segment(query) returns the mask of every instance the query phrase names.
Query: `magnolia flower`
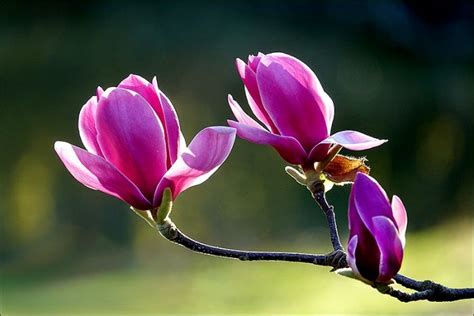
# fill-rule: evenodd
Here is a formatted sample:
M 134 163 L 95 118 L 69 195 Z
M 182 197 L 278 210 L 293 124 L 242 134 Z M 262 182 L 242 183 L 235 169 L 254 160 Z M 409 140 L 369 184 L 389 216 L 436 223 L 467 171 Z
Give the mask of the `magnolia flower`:
M 349 225 L 348 260 L 349 266 L 356 275 L 372 282 L 387 283 L 400 269 L 403 257 L 407 219 L 405 208 L 400 198 L 394 195 L 390 204 L 388 197 L 383 189 L 374 178 L 362 173 L 357 173 L 349 199 Z
M 330 135 L 334 114 L 334 106 L 332 100 L 323 89 L 317 77 L 309 67 L 294 57 L 281 53 L 264 54 L 260 53 L 256 56 L 249 56 L 247 64 L 238 58 L 235 62 L 240 76 L 244 84 L 248 102 L 253 113 L 264 126 L 260 124 L 244 112 L 238 103 L 229 94 L 228 101 L 237 121 L 229 120 L 227 124 L 236 128 L 238 136 L 251 142 L 273 146 L 285 161 L 292 164 L 306 165 L 325 160 L 332 146 L 339 145 L 351 150 L 363 150 L 378 146 L 387 141 L 377 139 L 355 131 L 343 131 Z
M 83 107 L 79 116 L 79 133 L 86 150 L 64 142 L 56 142 L 54 148 L 65 166 L 76 180 L 91 189 L 98 190 L 122 200 L 138 210 L 150 210 L 160 206 L 164 190 L 170 188 L 173 200 L 187 188 L 201 183 L 210 177 L 225 160 L 229 154 L 235 140 L 235 129 L 227 127 L 208 127 L 198 133 L 187 148 L 181 131 L 177 115 L 169 99 L 158 88 L 156 78 L 151 83 L 139 76 L 131 75 L 116 86 L 103 91 L 99 86 L 96 96 L 91 97 Z

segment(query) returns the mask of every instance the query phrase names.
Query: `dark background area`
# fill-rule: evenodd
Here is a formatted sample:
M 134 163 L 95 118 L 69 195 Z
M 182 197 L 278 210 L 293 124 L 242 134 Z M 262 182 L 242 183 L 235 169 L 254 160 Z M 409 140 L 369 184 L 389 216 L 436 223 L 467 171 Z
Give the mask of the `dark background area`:
M 175 105 L 187 142 L 203 127 L 224 124 L 232 115 L 225 98 L 229 92 L 244 108 L 248 109 L 242 85 L 234 66 L 235 58 L 246 59 L 248 54 L 282 52 L 296 56 L 312 68 L 335 104 L 334 132 L 351 128 L 390 141 L 382 146 L 362 153 L 344 153 L 367 156 L 372 172 L 389 194 L 398 194 L 406 205 L 409 217 L 409 234 L 458 220 L 471 220 L 474 206 L 473 152 L 474 82 L 474 5 L 472 1 L 168 1 L 143 2 L 109 1 L 47 1 L 28 3 L 9 1 L 0 3 L 0 266 L 10 275 L 67 270 L 89 258 L 109 258 L 103 269 L 134 263 L 136 248 L 144 247 L 157 252 L 168 247 L 160 238 L 154 244 L 143 246 L 139 241 L 146 228 L 121 202 L 83 187 L 69 175 L 53 151 L 53 141 L 64 140 L 82 147 L 77 130 L 78 112 L 97 86 L 114 86 L 132 72 L 150 80 L 156 74 L 160 87 Z M 291 244 L 321 236 L 321 243 L 327 242 L 324 219 L 307 192 L 284 173 L 284 163 L 272 149 L 248 143 L 238 139 L 229 159 L 209 181 L 184 193 L 176 202 L 172 218 L 183 230 L 202 240 L 228 246 L 254 248 Z M 328 197 L 335 207 L 342 235 L 347 233 L 346 212 L 349 186 L 330 190 Z M 88 263 L 84 269 L 97 270 L 97 264 Z

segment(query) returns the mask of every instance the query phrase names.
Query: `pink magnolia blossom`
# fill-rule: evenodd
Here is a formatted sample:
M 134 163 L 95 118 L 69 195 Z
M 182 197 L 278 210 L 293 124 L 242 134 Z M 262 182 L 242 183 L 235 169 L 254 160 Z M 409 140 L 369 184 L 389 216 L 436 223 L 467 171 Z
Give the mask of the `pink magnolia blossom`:
M 244 84 L 248 102 L 253 113 L 264 126 L 260 124 L 244 112 L 238 103 L 229 94 L 228 101 L 237 121 L 229 120 L 228 124 L 237 129 L 237 135 L 242 138 L 254 143 L 269 145 L 275 148 L 284 160 L 292 164 L 302 165 L 324 160 L 331 146 L 337 144 L 351 150 L 363 150 L 378 146 L 387 141 L 377 139 L 356 131 L 342 131 L 331 135 L 331 130 L 334 114 L 334 106 L 332 100 L 323 89 L 317 77 L 309 67 L 299 60 L 291 56 L 281 53 L 273 53 L 265 55 L 260 53 L 256 56 L 249 56 L 247 63 L 239 59 L 236 60 L 237 70 Z
M 389 282 L 394 275 L 399 271 L 402 263 L 405 241 L 405 235 L 407 224 L 407 217 L 405 208 L 400 198 L 394 195 L 390 204 L 387 194 L 374 178 L 362 173 L 357 173 L 349 199 L 349 228 L 350 232 L 348 246 L 348 263 L 355 274 L 367 280 L 383 283 Z
M 187 147 L 181 131 L 177 115 L 170 101 L 158 87 L 155 77 L 151 83 L 139 76 L 130 75 L 117 86 L 103 91 L 99 86 L 96 96 L 91 97 L 83 107 L 79 116 L 79 132 L 86 150 L 64 142 L 56 142 L 54 147 L 61 160 L 74 178 L 87 187 L 104 192 L 122 200 L 139 210 L 147 210 L 155 208 L 161 204 L 164 188 L 171 188 L 173 200 L 183 191 L 192 186 L 200 184 L 211 176 L 225 160 L 231 151 L 235 137 L 235 129 L 227 127 L 208 127 L 199 132 Z

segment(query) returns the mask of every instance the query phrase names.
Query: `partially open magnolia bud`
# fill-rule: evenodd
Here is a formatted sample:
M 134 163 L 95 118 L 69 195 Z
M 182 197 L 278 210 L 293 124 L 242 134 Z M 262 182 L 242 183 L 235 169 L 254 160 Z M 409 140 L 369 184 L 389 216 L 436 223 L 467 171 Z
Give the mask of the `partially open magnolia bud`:
M 362 173 L 358 173 L 353 184 L 349 200 L 348 214 L 349 224 L 349 241 L 347 247 L 347 261 L 354 274 L 361 278 L 377 283 L 388 284 L 400 269 L 404 255 L 405 237 L 407 226 L 407 216 L 405 208 L 400 198 L 394 195 L 390 201 L 385 191 L 375 179 Z M 384 287 L 377 287 L 383 291 Z
M 357 172 L 361 172 L 369 175 L 370 169 L 365 163 L 366 159 L 365 157 L 359 158 L 354 157 L 350 157 L 338 154 L 328 164 L 324 169 L 323 172 L 327 179 L 337 184 L 343 184 L 353 182 Z

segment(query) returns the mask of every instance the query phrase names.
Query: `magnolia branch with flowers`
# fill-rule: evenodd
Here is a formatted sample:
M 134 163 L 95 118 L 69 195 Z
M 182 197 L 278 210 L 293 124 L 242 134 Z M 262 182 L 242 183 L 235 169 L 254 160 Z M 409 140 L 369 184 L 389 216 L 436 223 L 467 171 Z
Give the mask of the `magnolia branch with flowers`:
M 171 102 L 158 87 L 156 77 L 151 83 L 138 75 L 131 75 L 114 87 L 104 90 L 98 86 L 96 94 L 86 102 L 79 114 L 79 133 L 86 150 L 65 142 L 56 142 L 54 146 L 59 157 L 73 177 L 85 186 L 119 198 L 131 206 L 132 210 L 168 240 L 198 253 L 247 261 L 277 261 L 298 262 L 331 267 L 338 274 L 359 280 L 386 294 L 405 302 L 420 300 L 437 301 L 451 301 L 474 298 L 474 288 L 450 288 L 429 280 L 418 281 L 399 274 L 403 258 L 407 225 L 407 213 L 400 198 L 394 195 L 390 201 L 384 190 L 376 180 L 368 175 L 370 170 L 364 158 L 347 157 L 338 153 L 343 148 L 356 151 L 373 148 L 387 142 L 356 131 L 348 130 L 330 134 L 334 115 L 334 105 L 312 70 L 297 58 L 282 53 L 260 54 L 249 57 L 247 63 L 237 58 L 236 66 L 244 86 L 249 105 L 259 123 L 243 111 L 239 104 L 229 94 L 228 103 L 237 121 L 228 120 L 229 127 L 217 126 L 204 128 L 187 146 L 175 110 Z M 289 165 L 284 169 L 295 181 L 307 188 L 327 219 L 333 251 L 327 254 L 317 254 L 236 250 L 212 246 L 195 240 L 183 234 L 171 220 L 172 203 L 183 191 L 208 179 L 225 161 L 232 149 L 236 135 L 253 143 L 272 146 Z M 326 195 L 333 185 L 352 184 L 348 207 L 349 235 L 346 252 L 340 240 L 333 207 L 327 202 Z M 397 283 L 411 292 L 398 290 L 393 287 Z

